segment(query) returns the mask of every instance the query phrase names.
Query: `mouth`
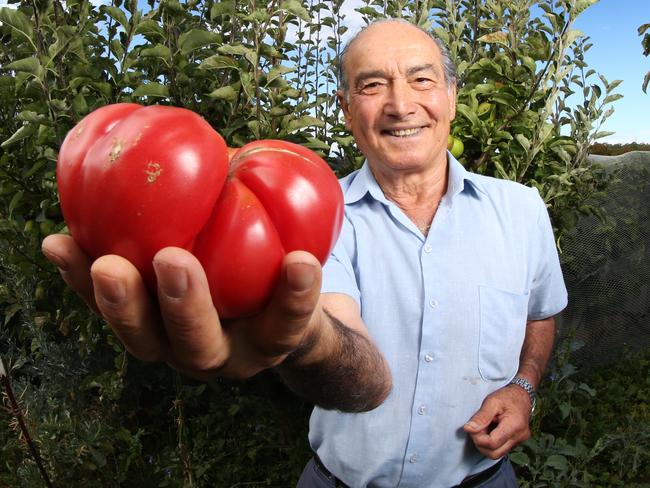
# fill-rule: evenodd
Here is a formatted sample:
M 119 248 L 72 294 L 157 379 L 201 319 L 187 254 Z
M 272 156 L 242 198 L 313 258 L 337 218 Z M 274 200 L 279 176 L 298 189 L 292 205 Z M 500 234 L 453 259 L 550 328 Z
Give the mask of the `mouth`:
M 413 128 L 402 129 L 390 130 L 386 130 L 382 131 L 384 134 L 399 138 L 410 137 L 416 135 L 422 131 L 425 127 L 415 127 Z

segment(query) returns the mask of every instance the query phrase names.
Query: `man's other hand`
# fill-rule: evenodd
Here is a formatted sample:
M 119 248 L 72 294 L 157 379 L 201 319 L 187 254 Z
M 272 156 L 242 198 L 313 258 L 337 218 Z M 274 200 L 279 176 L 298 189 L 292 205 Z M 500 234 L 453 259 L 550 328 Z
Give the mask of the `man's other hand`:
M 478 451 L 488 458 L 499 459 L 505 455 L 518 444 L 528 439 L 531 435 L 529 424 L 531 405 L 528 395 L 522 388 L 516 385 L 508 385 L 487 396 L 481 407 L 464 426 L 463 428 L 469 435 Z

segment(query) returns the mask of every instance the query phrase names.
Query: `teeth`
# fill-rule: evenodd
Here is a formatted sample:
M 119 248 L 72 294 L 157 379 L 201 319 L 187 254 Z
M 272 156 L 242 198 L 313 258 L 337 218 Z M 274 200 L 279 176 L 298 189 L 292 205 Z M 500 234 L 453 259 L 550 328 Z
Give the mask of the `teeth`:
M 388 131 L 391 135 L 399 137 L 403 137 L 412 135 L 417 133 L 421 129 L 417 128 L 412 128 L 410 129 L 396 130 L 392 131 Z

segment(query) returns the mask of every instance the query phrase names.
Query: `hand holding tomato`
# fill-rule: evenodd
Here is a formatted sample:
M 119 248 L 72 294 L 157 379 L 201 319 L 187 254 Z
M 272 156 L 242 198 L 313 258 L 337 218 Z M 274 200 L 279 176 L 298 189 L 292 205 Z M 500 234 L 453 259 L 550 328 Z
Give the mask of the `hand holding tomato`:
M 203 119 L 189 111 L 170 107 L 143 107 L 133 104 L 116 104 L 91 113 L 69 133 L 60 151 L 57 173 L 63 213 L 73 236 L 53 235 L 43 241 L 44 255 L 58 266 L 65 281 L 105 318 L 129 351 L 140 360 L 163 361 L 199 379 L 219 375 L 246 377 L 279 363 L 321 327 L 320 292 L 321 263 L 326 259 L 340 231 L 343 208 L 341 190 L 332 172 L 315 153 L 294 144 L 277 141 L 257 141 L 232 154 L 221 138 Z M 223 324 L 223 317 L 239 317 Z
M 165 248 L 154 256 L 154 268 L 158 285 L 157 301 L 151 298 L 139 272 L 127 259 L 114 255 L 103 256 L 92 262 L 69 235 L 50 235 L 43 241 L 44 255 L 59 268 L 65 281 L 106 319 L 129 352 L 144 361 L 164 361 L 182 372 L 199 379 L 210 379 L 217 375 L 244 378 L 282 362 L 287 355 L 320 334 L 322 326 L 318 304 L 320 293 L 320 263 L 311 255 L 301 251 L 289 253 L 283 260 L 279 279 L 271 299 L 260 314 L 250 317 L 222 322 L 213 304 L 205 273 L 197 259 L 187 251 L 177 248 Z

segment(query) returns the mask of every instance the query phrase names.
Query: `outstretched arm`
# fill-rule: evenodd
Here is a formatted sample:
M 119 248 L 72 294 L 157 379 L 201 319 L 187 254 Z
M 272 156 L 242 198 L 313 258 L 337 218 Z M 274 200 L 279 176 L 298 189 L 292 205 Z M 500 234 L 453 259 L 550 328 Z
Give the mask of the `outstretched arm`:
M 316 329 L 321 336 L 309 338 L 304 346 L 294 351 L 278 368 L 283 379 L 292 390 L 324 408 L 354 412 L 370 410 L 380 405 L 390 392 L 392 383 L 390 371 L 386 362 L 370 338 L 360 316 L 358 307 L 352 298 L 342 294 L 326 293 L 321 296 L 320 304 L 321 320 L 325 323 Z
M 91 307 L 102 315 L 132 355 L 146 361 L 164 361 L 187 375 L 205 380 L 219 376 L 247 378 L 263 370 L 288 362 L 280 368 L 290 386 L 314 403 L 343 410 L 371 408 L 382 402 L 390 385 L 390 376 L 380 354 L 368 336 L 361 320 L 343 297 L 320 300 L 321 266 L 312 255 L 304 252 L 290 253 L 285 259 L 279 281 L 271 301 L 264 311 L 255 317 L 221 322 L 212 302 L 205 273 L 197 259 L 186 251 L 176 248 L 164 248 L 153 258 L 158 284 L 158 299 L 155 303 L 148 294 L 139 272 L 130 262 L 118 256 L 104 256 L 92 262 L 69 236 L 57 235 L 46 238 L 43 244 L 44 255 L 59 268 L 64 279 Z M 360 352 L 362 357 L 373 357 L 369 362 L 349 356 L 350 348 Z M 367 388 L 366 381 L 380 383 L 382 388 Z M 326 392 L 314 388 L 315 383 L 322 385 Z M 360 394 L 367 398 L 357 399 Z

